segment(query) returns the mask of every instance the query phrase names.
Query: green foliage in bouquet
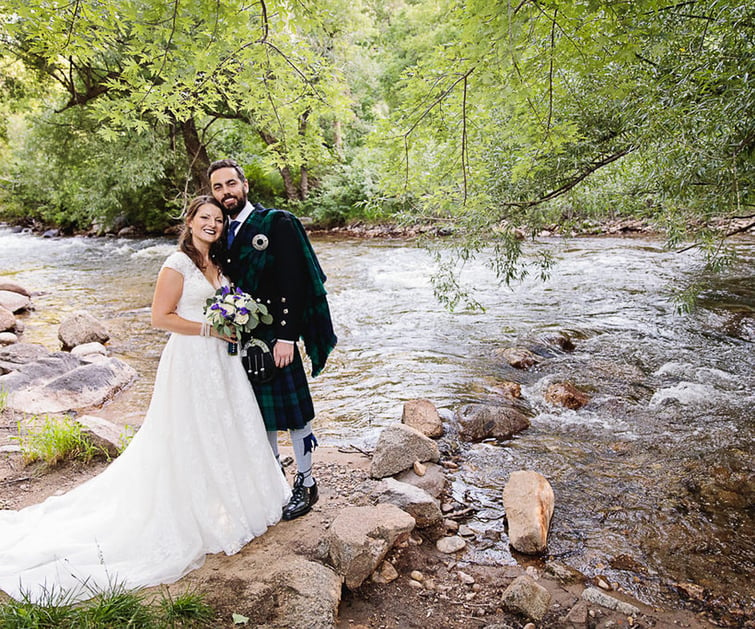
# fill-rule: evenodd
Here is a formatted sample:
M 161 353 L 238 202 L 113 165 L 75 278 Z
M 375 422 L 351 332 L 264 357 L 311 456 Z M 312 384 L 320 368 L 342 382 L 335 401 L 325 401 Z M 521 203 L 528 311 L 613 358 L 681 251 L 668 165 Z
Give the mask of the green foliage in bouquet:
M 207 300 L 204 312 L 206 319 L 219 334 L 230 337 L 234 332 L 237 336 L 250 333 L 261 323 L 270 324 L 273 320 L 265 305 L 259 303 L 239 288 L 233 288 L 223 285 L 212 297 Z

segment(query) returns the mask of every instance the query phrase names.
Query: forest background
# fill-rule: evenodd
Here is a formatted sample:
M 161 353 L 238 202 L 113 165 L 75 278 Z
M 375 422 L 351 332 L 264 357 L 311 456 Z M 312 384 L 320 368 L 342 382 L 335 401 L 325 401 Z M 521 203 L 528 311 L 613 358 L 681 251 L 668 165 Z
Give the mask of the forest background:
M 124 223 L 157 234 L 176 221 L 188 199 L 207 186 L 206 169 L 211 160 L 232 156 L 246 168 L 251 199 L 306 215 L 325 227 L 360 221 L 419 222 L 453 237 L 457 263 L 485 247 L 499 276 L 510 280 L 528 271 L 521 257 L 521 237 L 555 225 L 566 231 L 614 219 L 639 219 L 663 233 L 672 247 L 691 241 L 705 250 L 712 265 L 727 261 L 724 236 L 752 227 L 755 175 L 755 4 L 730 0 L 671 2 L 664 0 L 225 0 L 165 1 L 149 0 L 0 0 L 0 220 L 102 233 Z M 447 295 L 452 273 L 439 280 Z M 547 256 L 533 264 L 547 270 Z

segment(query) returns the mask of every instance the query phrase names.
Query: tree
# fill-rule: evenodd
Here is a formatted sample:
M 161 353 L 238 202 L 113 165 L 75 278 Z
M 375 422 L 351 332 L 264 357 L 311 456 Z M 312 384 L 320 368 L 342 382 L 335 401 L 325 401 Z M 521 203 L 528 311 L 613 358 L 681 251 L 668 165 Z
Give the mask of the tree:
M 205 187 L 215 127 L 224 120 L 244 122 L 265 144 L 265 160 L 280 171 L 289 200 L 308 196 L 308 168 L 329 159 L 321 124 L 348 108 L 342 79 L 316 45 L 323 28 L 323 4 L 303 1 L 261 0 L 251 3 L 202 1 L 191 3 L 126 0 L 104 3 L 85 0 L 70 2 L 10 1 L 0 2 L 0 34 L 8 52 L 22 61 L 27 67 L 54 80 L 64 95 L 56 107 L 59 113 L 82 107 L 99 122 L 96 131 L 101 141 L 115 143 L 125 134 L 159 135 L 169 142 L 177 139 L 184 146 L 184 167 L 191 178 L 190 193 Z
M 525 226 L 535 233 L 543 224 L 562 220 L 565 210 L 584 218 L 584 208 L 572 208 L 588 193 L 599 194 L 611 187 L 624 200 L 618 211 L 644 216 L 667 228 L 671 241 L 704 235 L 715 217 L 752 216 L 755 175 L 755 93 L 750 78 L 755 70 L 753 47 L 755 11 L 751 3 L 717 0 L 672 3 L 655 0 L 632 2 L 565 0 L 505 2 L 439 0 L 408 4 L 403 13 L 406 59 L 411 59 L 391 99 L 397 105 L 381 131 L 388 148 L 386 189 L 412 203 L 414 216 L 447 222 L 468 236 L 459 251 L 459 261 L 485 245 L 495 247 L 494 265 L 506 280 L 527 272 L 519 263 L 516 227 Z

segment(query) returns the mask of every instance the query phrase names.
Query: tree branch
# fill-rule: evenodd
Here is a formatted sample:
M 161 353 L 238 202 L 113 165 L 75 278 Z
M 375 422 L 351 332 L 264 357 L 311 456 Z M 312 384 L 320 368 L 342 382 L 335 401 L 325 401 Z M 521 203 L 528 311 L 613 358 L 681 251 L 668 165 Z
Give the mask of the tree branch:
M 462 113 L 462 136 L 461 157 L 463 180 L 463 205 L 466 205 L 468 190 L 467 165 L 467 99 L 468 75 L 464 77 L 463 90 Z
M 513 207 L 522 209 L 535 206 L 553 199 L 566 193 L 593 173 L 605 166 L 625 156 L 634 150 L 630 147 L 606 157 L 598 161 L 591 163 L 588 169 L 583 172 L 578 174 L 561 186 L 536 200 L 524 202 L 511 202 L 502 204 L 507 207 Z
M 751 229 L 755 228 L 755 221 L 746 225 L 725 233 L 722 239 L 723 240 L 734 235 L 748 231 Z M 690 245 L 677 250 L 676 253 L 682 253 L 701 246 L 701 243 L 697 242 Z

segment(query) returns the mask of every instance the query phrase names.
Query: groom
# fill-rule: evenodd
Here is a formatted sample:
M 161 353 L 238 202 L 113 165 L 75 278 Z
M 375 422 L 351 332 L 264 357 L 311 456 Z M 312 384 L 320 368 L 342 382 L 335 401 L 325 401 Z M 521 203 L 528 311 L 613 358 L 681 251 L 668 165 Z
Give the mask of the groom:
M 298 219 L 287 211 L 268 209 L 247 200 L 249 186 L 242 169 L 233 159 L 223 159 L 210 164 L 208 174 L 212 195 L 224 208 L 231 219 L 228 235 L 228 252 L 226 270 L 234 284 L 266 305 L 273 318 L 272 324 L 258 326 L 253 335 L 273 344 L 273 356 L 278 369 L 272 381 L 264 384 L 252 383 L 262 413 L 271 447 L 279 461 L 277 431 L 289 431 L 297 466 L 291 501 L 283 509 L 282 519 L 291 520 L 307 513 L 318 500 L 317 484 L 312 474 L 312 455 L 317 443 L 310 426 L 315 414 L 303 364 L 296 342 L 302 338 L 312 365 L 312 377 L 319 375 L 337 340 L 333 330 L 324 285 L 325 278 L 304 229 Z

